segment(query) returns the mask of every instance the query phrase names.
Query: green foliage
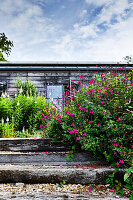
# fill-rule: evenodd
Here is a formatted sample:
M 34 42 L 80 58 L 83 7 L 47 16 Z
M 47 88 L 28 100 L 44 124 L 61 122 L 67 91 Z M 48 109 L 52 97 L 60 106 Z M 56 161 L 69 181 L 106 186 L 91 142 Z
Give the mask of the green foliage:
M 13 46 L 13 42 L 9 40 L 8 39 L 4 33 L 0 33 L 0 61 L 6 61 L 5 57 L 4 59 L 3 53 L 5 53 L 7 56 L 10 55 L 11 49 Z
M 15 85 L 17 88 L 17 95 L 20 94 L 27 96 L 37 96 L 38 95 L 38 91 L 36 87 L 31 81 L 27 80 L 24 82 L 22 82 L 22 80 L 18 78 L 15 84 Z
M 4 118 L 2 119 L 6 120 L 8 116 L 10 119 L 13 113 L 12 99 L 9 97 L 5 97 L 7 96 L 3 97 L 0 97 L 0 119 Z
M 109 187 L 115 190 L 116 194 L 120 194 L 123 195 L 123 187 L 121 182 L 116 179 L 115 178 L 115 172 L 111 174 L 110 174 L 106 180 L 106 184 L 109 184 Z
M 22 84 L 27 87 L 24 87 L 24 93 L 21 93 L 16 96 L 16 94 L 12 100 L 11 98 L 6 96 L 7 95 L 2 95 L 0 98 L 0 122 L 1 120 L 0 127 L 0 136 L 3 137 L 29 137 L 33 134 L 35 134 L 35 130 L 36 131 L 40 129 L 40 124 L 43 118 L 44 113 L 45 115 L 47 114 L 47 110 L 50 106 L 49 102 L 47 102 L 46 98 L 42 96 L 37 96 L 37 90 L 32 83 L 28 82 L 27 82 Z M 29 95 L 24 95 L 26 93 Z M 29 89 L 30 91 L 30 96 L 29 93 Z
M 129 167 L 131 168 L 126 169 L 126 172 L 124 176 L 124 180 L 126 183 L 126 188 L 129 189 L 133 190 L 133 166 Z
M 63 114 L 58 112 L 49 112 L 45 122 L 47 126 L 44 131 L 48 131 L 51 136 L 56 138 L 61 139 L 77 147 L 74 149 L 80 149 L 88 151 L 93 153 L 98 157 L 103 159 L 104 157 L 107 161 L 112 163 L 117 162 L 117 165 L 121 166 L 126 165 L 131 165 L 131 158 L 130 154 L 132 141 L 133 123 L 133 89 L 132 82 L 133 72 L 131 71 L 126 74 L 117 74 L 114 70 L 114 72 L 98 75 L 91 80 L 90 85 L 81 85 L 80 87 L 81 89 L 72 96 L 71 103 L 70 102 L 64 107 Z M 128 158 L 123 160 L 124 156 Z
M 46 113 L 46 109 L 47 103 L 46 99 L 42 96 L 35 97 L 31 96 L 27 96 L 19 94 L 19 95 L 14 98 L 13 103 L 14 113 L 13 111 L 14 126 L 16 130 L 21 131 L 25 126 L 25 130 L 27 129 L 30 131 L 32 131 L 33 127 L 35 127 L 35 124 L 37 124 L 36 128 L 39 128 L 39 125 L 41 121 L 42 117 L 42 112 L 40 111 L 43 111 L 43 113 Z

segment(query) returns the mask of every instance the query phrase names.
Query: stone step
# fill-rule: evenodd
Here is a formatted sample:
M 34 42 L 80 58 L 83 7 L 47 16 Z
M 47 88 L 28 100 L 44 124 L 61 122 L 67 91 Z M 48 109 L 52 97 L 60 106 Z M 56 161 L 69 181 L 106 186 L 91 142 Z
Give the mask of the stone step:
M 0 151 L 33 151 L 64 151 L 71 150 L 71 146 L 65 143 L 60 142 L 56 141 L 52 141 L 54 140 L 51 138 L 43 138 L 45 139 L 39 138 L 36 139 L 32 138 L 0 138 Z
M 81 184 L 85 185 L 92 184 L 105 184 L 105 180 L 107 179 L 109 174 L 111 174 L 116 171 L 115 170 L 115 169 L 107 167 L 103 168 L 88 168 L 90 167 L 79 168 L 68 166 L 31 166 L 25 165 L 27 166 L 11 165 L 0 165 L 0 183 L 18 183 L 18 182 L 34 184 L 35 183 L 59 183 L 65 180 L 66 184 Z M 121 169 L 118 173 L 117 171 L 116 177 L 120 180 L 123 176 L 125 172 Z
M 70 164 L 68 165 L 83 164 L 90 164 L 95 162 L 96 163 L 101 163 L 101 161 L 99 161 L 93 156 L 88 153 L 83 152 L 81 153 L 74 153 L 74 156 L 73 161 L 71 161 L 66 157 L 70 156 L 70 152 L 24 152 L 16 152 L 0 151 L 0 164 L 5 164 L 9 163 L 12 164 L 35 165 L 65 165 Z

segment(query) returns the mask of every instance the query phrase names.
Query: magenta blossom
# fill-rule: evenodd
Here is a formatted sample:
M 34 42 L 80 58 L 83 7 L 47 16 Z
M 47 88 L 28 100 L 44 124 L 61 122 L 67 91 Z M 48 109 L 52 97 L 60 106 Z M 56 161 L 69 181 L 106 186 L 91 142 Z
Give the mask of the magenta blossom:
M 118 118 L 117 121 L 122 121 L 122 119 L 120 118 Z
M 118 141 L 115 140 L 113 140 L 111 141 L 116 143 Z
M 76 136 L 76 140 L 79 140 L 78 136 L 77 138 Z
M 120 160 L 119 163 L 124 164 L 124 161 L 122 160 Z
M 75 127 L 74 123 L 73 125 L 72 123 L 71 126 Z
M 93 121 L 89 121 L 88 123 L 93 123 Z

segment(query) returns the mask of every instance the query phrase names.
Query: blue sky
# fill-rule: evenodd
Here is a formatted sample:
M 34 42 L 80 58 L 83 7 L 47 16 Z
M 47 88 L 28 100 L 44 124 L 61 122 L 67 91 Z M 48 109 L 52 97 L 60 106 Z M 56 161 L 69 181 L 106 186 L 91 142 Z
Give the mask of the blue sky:
M 89 61 L 87 62 L 96 61 L 113 61 L 120 62 L 124 56 L 133 55 L 133 0 L 0 0 L 0 32 L 4 32 L 10 40 L 14 41 L 14 47 L 12 50 L 11 54 L 7 59 L 10 61 Z

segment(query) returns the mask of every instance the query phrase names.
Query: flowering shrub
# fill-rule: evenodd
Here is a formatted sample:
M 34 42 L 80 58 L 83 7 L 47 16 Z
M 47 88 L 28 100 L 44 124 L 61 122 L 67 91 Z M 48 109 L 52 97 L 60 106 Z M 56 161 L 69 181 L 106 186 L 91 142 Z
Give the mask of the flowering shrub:
M 79 147 L 83 150 L 86 150 L 98 156 L 105 157 L 107 161 L 111 162 L 115 162 L 120 165 L 125 164 L 126 160 L 124 161 L 121 159 L 122 151 L 126 152 L 130 152 L 132 147 L 131 144 L 133 129 L 133 86 L 132 82 L 133 72 L 131 71 L 127 74 L 117 74 L 113 72 L 101 74 L 94 78 L 92 78 L 89 85 L 83 84 L 79 86 L 80 90 L 74 94 L 70 102 L 64 107 L 63 114 L 61 114 L 58 112 L 49 112 L 45 119 L 45 124 L 47 121 L 47 126 L 45 126 L 45 130 L 53 137 L 57 137 Z M 116 149 L 118 146 L 121 150 L 121 152 L 117 151 L 117 155 L 119 159 L 116 156 Z M 128 163 L 130 164 L 130 160 Z

